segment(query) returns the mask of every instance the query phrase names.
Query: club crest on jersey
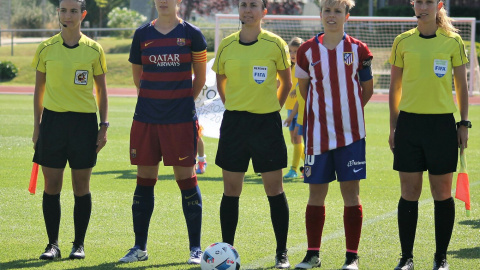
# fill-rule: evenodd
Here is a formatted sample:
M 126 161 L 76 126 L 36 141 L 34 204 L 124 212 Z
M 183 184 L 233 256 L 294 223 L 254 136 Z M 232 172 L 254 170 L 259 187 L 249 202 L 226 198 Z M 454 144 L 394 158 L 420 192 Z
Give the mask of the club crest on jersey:
M 262 84 L 267 78 L 268 67 L 262 66 L 253 66 L 253 77 L 254 81 L 258 84 Z
M 177 45 L 179 46 L 183 46 L 187 43 L 185 43 L 185 38 L 177 38 Z
M 310 177 L 312 172 L 311 170 L 311 166 L 305 166 L 304 168 L 304 172 L 306 177 Z
M 131 149 L 131 156 L 132 158 L 136 158 L 136 149 Z
M 352 64 L 354 60 L 354 56 L 353 52 L 344 52 L 344 62 L 346 65 L 350 65 Z
M 75 76 L 74 83 L 78 85 L 87 85 L 88 79 L 88 71 L 84 70 L 77 70 L 75 74 Z
M 435 75 L 440 78 L 441 78 L 447 73 L 448 67 L 448 60 L 443 60 L 435 59 L 434 62 L 434 67 L 433 67 Z

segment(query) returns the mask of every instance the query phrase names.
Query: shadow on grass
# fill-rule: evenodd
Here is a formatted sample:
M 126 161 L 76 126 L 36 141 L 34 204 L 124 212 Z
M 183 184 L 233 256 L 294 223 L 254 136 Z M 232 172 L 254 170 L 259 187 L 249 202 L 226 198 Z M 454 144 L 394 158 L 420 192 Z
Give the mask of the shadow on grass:
M 461 225 L 466 225 L 470 226 L 474 229 L 480 229 L 480 219 L 476 220 L 464 220 L 458 223 Z
M 465 259 L 480 259 L 480 245 L 479 247 L 469 248 L 465 248 L 457 250 L 452 251 L 448 251 L 448 254 L 456 258 Z
M 90 266 L 81 265 L 83 266 L 77 266 L 71 265 L 64 268 L 65 270 L 70 269 L 84 269 L 88 270 L 101 269 L 115 269 L 136 270 L 153 269 L 157 268 L 172 267 L 178 266 L 180 265 L 185 266 L 185 262 L 177 262 L 162 264 L 150 265 L 152 264 L 137 263 L 127 264 L 116 262 L 109 262 Z M 33 259 L 19 260 L 8 262 L 4 262 L 0 263 L 0 269 L 4 270 L 11 269 L 36 268 L 40 267 L 44 267 L 51 263 L 54 264 L 60 261 L 69 261 L 69 259 L 65 258 L 64 259 L 53 261 L 46 261 L 37 259 Z M 196 265 L 192 265 L 189 269 L 195 270 L 199 270 L 200 266 Z

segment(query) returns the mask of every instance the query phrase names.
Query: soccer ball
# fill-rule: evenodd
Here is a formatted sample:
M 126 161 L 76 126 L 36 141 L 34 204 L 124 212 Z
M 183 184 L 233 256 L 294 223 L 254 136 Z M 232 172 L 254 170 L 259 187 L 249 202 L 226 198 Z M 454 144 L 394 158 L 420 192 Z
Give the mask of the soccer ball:
M 240 258 L 238 253 L 234 247 L 226 243 L 221 242 L 219 243 L 215 243 L 206 248 L 203 254 L 201 261 L 201 270 L 236 270 L 240 269 Z

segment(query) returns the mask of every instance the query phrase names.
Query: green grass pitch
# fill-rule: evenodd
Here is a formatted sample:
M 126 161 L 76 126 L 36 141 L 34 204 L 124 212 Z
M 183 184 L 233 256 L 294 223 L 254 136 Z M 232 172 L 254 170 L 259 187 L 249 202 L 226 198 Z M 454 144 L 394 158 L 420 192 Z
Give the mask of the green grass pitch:
M 93 211 L 86 239 L 86 259 L 81 261 L 62 260 L 53 262 L 46 262 L 37 260 L 47 242 L 41 207 L 43 184 L 43 177 L 40 172 L 37 194 L 31 197 L 27 190 L 32 163 L 33 96 L 0 95 L 0 269 L 201 269 L 186 264 L 188 257 L 188 237 L 181 206 L 181 197 L 171 169 L 161 166 L 155 192 L 156 202 L 150 228 L 148 247 L 150 257 L 148 261 L 131 264 L 116 264 L 117 260 L 132 247 L 134 239 L 131 215 L 131 203 L 136 180 L 136 168 L 130 165 L 128 157 L 129 131 L 136 100 L 131 98 L 110 97 L 108 143 L 99 155 L 97 165 L 94 169 L 91 184 L 93 200 Z M 400 249 L 397 230 L 396 209 L 400 193 L 397 173 L 392 170 L 392 155 L 388 147 L 388 105 L 384 103 L 370 103 L 366 108 L 368 179 L 361 182 L 361 195 L 364 212 L 364 221 L 359 253 L 361 269 L 393 269 L 399 257 Z M 235 245 L 241 256 L 242 269 L 267 269 L 273 267 L 275 245 L 268 204 L 260 178 L 250 169 L 246 174 L 243 193 L 240 200 L 240 217 Z M 456 220 L 448 255 L 448 259 L 452 269 L 478 269 L 480 264 L 480 171 L 478 165 L 480 161 L 480 106 L 471 106 L 470 119 L 473 123 L 467 152 L 468 168 L 471 186 L 472 215 L 466 218 L 463 202 L 456 200 Z M 218 140 L 205 137 L 208 166 L 207 173 L 198 177 L 204 203 L 202 247 L 221 240 L 219 206 L 223 190 L 221 170 L 213 164 Z M 327 199 L 326 218 L 321 253 L 322 269 L 337 269 L 343 264 L 345 248 L 343 226 L 343 204 L 337 183 L 332 183 Z M 298 179 L 285 181 L 284 186 L 290 208 L 290 228 L 288 242 L 290 261 L 292 266 L 302 261 L 306 248 L 304 215 L 308 194 L 308 186 Z M 431 198 L 428 181 L 424 181 L 420 202 L 418 227 L 414 253 L 416 269 L 431 269 L 435 250 L 433 224 L 433 202 Z M 70 173 L 66 170 L 62 197 L 62 216 L 60 234 L 60 246 L 64 257 L 68 257 L 73 239 L 73 198 Z M 286 138 L 289 143 L 288 130 L 284 129 Z M 291 154 L 291 144 L 287 143 Z

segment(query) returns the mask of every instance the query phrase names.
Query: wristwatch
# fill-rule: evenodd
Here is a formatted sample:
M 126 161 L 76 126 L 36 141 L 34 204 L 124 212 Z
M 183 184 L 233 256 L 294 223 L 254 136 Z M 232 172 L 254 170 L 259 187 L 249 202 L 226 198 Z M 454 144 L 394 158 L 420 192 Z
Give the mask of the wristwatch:
M 105 126 L 107 129 L 109 126 L 109 122 L 101 122 L 100 124 L 99 122 L 99 127 Z
M 466 120 L 461 120 L 461 121 L 456 123 L 458 129 L 460 126 L 464 126 L 468 128 L 472 128 L 472 125 L 470 121 Z

